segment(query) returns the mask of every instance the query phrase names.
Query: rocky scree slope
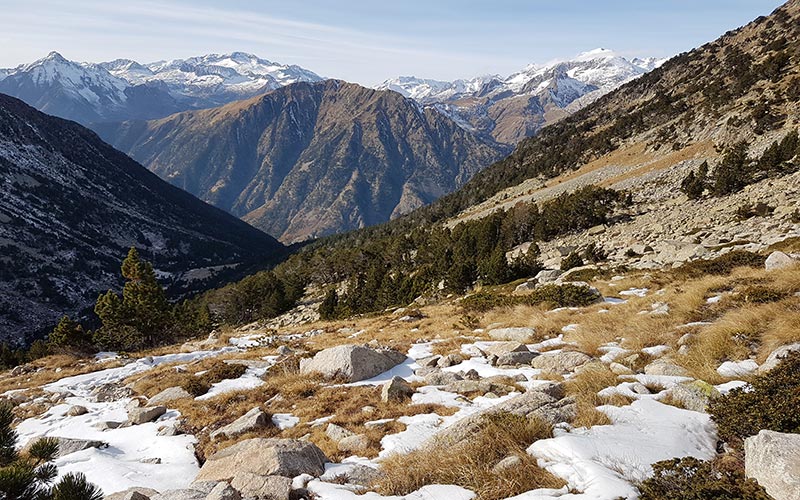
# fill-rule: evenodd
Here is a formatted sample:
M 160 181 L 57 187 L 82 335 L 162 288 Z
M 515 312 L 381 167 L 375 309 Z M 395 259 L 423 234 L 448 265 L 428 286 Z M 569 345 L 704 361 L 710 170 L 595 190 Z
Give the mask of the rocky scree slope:
M 391 91 L 377 91 L 340 81 L 330 80 L 316 84 L 296 83 L 255 98 L 212 109 L 181 113 L 156 121 L 107 124 L 97 128 L 102 136 L 168 181 L 245 220 L 287 243 L 381 223 L 431 202 L 464 184 L 472 175 L 507 152 L 506 147 L 462 129 L 449 118 Z
M 119 265 L 129 247 L 135 246 L 151 260 L 166 282 L 176 284 L 184 273 L 193 269 L 275 259 L 284 252 L 284 247 L 270 236 L 168 184 L 123 154 L 103 142 L 92 132 L 72 122 L 46 115 L 11 97 L 0 94 L 0 183 L 3 187 L 0 207 L 0 338 L 15 341 L 53 325 L 64 313 L 74 314 L 92 303 L 100 292 L 118 285 Z

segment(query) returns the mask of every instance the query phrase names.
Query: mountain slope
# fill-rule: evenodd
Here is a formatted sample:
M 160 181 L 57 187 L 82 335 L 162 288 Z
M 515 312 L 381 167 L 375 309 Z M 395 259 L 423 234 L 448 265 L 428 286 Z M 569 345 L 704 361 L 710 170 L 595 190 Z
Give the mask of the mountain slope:
M 498 76 L 488 76 L 450 82 L 401 77 L 385 81 L 377 88 L 395 90 L 424 104 L 432 106 L 469 128 L 491 135 L 500 142 L 514 144 L 527 137 L 534 135 L 539 129 L 564 117 L 623 84 L 659 66 L 663 61 L 650 58 L 628 60 L 607 49 L 596 49 L 580 54 L 571 60 L 554 62 L 544 65 L 531 65 L 505 78 Z
M 126 156 L 103 142 L 92 132 L 74 123 L 43 114 L 14 98 L 0 94 L 0 182 L 3 186 L 0 208 L 0 338 L 17 340 L 53 323 L 64 313 L 74 314 L 92 303 L 98 292 L 117 285 L 119 264 L 129 246 L 137 246 L 169 282 L 176 282 L 190 269 L 273 259 L 284 252 L 283 247 L 272 238 L 223 212 L 164 182 Z
M 159 118 L 184 110 L 208 108 L 247 98 L 299 81 L 321 81 L 320 76 L 297 66 L 283 65 L 264 60 L 252 55 L 239 52 L 223 55 L 213 54 L 181 60 L 163 61 L 142 65 L 135 61 L 121 59 L 98 64 L 69 61 L 56 52 L 52 52 L 43 59 L 11 69 L 0 70 L 0 92 L 15 96 L 42 111 L 85 124 L 101 122 Z
M 103 137 L 170 182 L 286 241 L 291 242 L 379 223 L 428 203 L 456 189 L 484 166 L 501 157 L 507 150 L 494 142 L 477 137 L 434 110 L 424 108 L 394 92 L 372 90 L 344 82 L 331 80 L 315 84 L 294 84 L 259 97 L 213 109 L 177 114 L 158 121 L 108 124 L 98 129 Z

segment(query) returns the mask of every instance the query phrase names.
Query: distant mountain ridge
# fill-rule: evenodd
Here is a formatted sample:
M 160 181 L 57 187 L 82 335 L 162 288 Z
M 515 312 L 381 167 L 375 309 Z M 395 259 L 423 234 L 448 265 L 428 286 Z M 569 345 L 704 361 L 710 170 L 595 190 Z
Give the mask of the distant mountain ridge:
M 278 64 L 247 53 L 216 54 L 144 64 L 125 59 L 99 63 L 80 63 L 68 60 L 56 52 L 52 52 L 42 59 L 10 69 L 0 69 L 0 92 L 15 96 L 42 111 L 86 124 L 137 119 L 154 119 L 185 110 L 210 108 L 257 95 L 291 83 L 304 81 L 313 82 L 323 80 L 317 74 L 298 66 Z
M 385 81 L 376 88 L 396 91 L 423 104 L 433 106 L 467 128 L 490 135 L 500 142 L 514 144 L 534 134 L 542 127 L 563 117 L 627 82 L 659 66 L 665 61 L 653 58 L 629 60 L 603 48 L 582 53 L 572 59 L 540 65 L 531 65 L 505 78 L 498 75 L 483 76 L 465 80 L 461 79 L 450 82 L 410 77 L 399 77 Z
M 100 135 L 168 181 L 272 234 L 285 242 L 294 242 L 380 223 L 438 199 L 468 181 L 476 172 L 507 154 L 509 148 L 465 130 L 445 116 L 395 92 L 374 90 L 335 79 L 316 83 L 296 83 L 257 97 L 207 110 L 179 113 L 160 120 L 99 125 Z
M 168 184 L 76 123 L 46 115 L 16 99 L 0 93 L 0 185 L 4 186 L 0 200 L 0 340 L 19 340 L 53 326 L 63 314 L 75 314 L 94 303 L 98 293 L 119 285 L 119 266 L 129 247 L 134 245 L 157 268 L 162 281 L 181 290 L 198 286 L 196 279 L 219 277 L 221 273 L 238 274 L 230 267 L 257 263 L 266 264 L 284 255 L 286 249 L 272 237 Z

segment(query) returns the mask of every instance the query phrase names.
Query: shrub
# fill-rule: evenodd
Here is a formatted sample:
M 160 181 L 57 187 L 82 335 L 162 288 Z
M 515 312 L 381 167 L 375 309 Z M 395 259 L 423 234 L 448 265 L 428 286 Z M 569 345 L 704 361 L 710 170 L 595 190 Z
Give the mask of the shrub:
M 563 271 L 567 271 L 576 267 L 579 267 L 584 265 L 583 259 L 581 257 L 577 252 L 573 252 L 561 261 L 560 269 Z
M 757 303 L 761 304 L 780 301 L 790 295 L 790 293 L 764 286 L 751 286 L 741 292 L 741 296 L 745 302 L 752 303 Z
M 562 284 L 564 285 L 548 284 L 536 289 L 530 294 L 524 297 L 526 303 L 533 305 L 545 303 L 557 307 L 578 307 L 590 305 L 598 299 L 599 295 L 593 288 L 587 286 L 571 284 Z
M 641 500 L 767 500 L 771 498 L 755 480 L 746 479 L 740 467 L 720 460 L 712 461 L 702 461 L 692 457 L 676 458 L 655 463 L 653 467 L 654 475 L 639 486 Z
M 181 385 L 181 387 L 194 397 L 197 397 L 206 394 L 210 388 L 210 384 L 205 381 L 202 377 L 191 375 L 192 376 L 187 376 Z
M 598 247 L 594 242 L 590 242 L 584 250 L 583 255 L 583 260 L 588 262 L 595 263 L 601 262 L 607 259 L 607 253 L 603 249 Z
M 713 420 L 717 423 L 719 438 L 735 446 L 740 446 L 742 441 L 764 429 L 780 432 L 800 433 L 800 414 L 797 410 L 800 406 L 800 378 L 796 377 L 800 370 L 800 352 L 790 352 L 779 364 L 776 368 L 765 374 L 754 377 L 748 389 L 739 388 L 711 401 L 708 410 Z
M 735 250 L 710 260 L 700 260 L 684 264 L 677 270 L 678 274 L 685 277 L 694 278 L 706 275 L 724 275 L 729 274 L 735 267 L 762 267 L 766 259 L 764 256 L 752 252 L 741 250 Z
M 509 307 L 521 303 L 521 297 L 517 297 L 506 295 L 487 292 L 480 292 L 466 297 L 461 301 L 461 305 L 464 310 L 468 312 L 486 312 L 490 310 L 502 307 Z

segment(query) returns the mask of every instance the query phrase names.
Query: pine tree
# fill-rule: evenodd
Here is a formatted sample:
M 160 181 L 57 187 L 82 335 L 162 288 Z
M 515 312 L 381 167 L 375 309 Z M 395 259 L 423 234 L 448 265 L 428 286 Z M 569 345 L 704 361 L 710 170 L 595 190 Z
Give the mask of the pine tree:
M 57 348 L 73 348 L 82 349 L 88 347 L 90 343 L 90 338 L 79 323 L 72 320 L 67 316 L 64 316 L 48 337 L 48 344 Z
M 14 418 L 11 404 L 3 403 L 0 407 L 0 497 L 4 500 L 101 500 L 103 495 L 101 490 L 87 481 L 83 474 L 68 474 L 51 487 L 58 473 L 56 466 L 52 463 L 58 452 L 58 441 L 47 437 L 34 442 L 24 454 L 16 452 L 17 433 L 11 427 Z
M 335 319 L 339 300 L 338 295 L 335 289 L 329 289 L 323 301 L 320 305 L 319 309 L 320 319 L 327 320 Z

